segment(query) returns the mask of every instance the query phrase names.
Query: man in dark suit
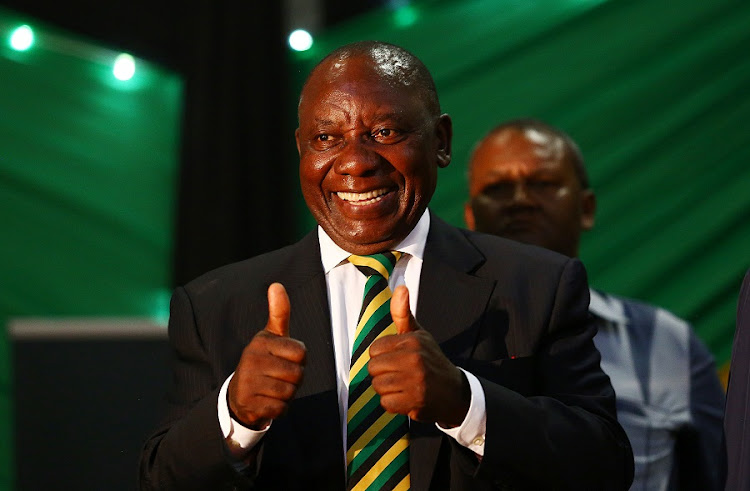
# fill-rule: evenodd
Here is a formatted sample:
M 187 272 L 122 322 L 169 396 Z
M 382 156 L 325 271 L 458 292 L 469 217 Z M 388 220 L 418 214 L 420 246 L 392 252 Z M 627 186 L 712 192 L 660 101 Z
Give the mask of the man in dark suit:
M 614 394 L 592 340 L 595 329 L 587 315 L 588 295 L 585 272 L 579 261 L 549 251 L 451 227 L 426 210 L 436 186 L 438 169 L 451 163 L 451 118 L 441 112 L 434 83 L 424 64 L 403 49 L 386 43 L 363 42 L 345 46 L 328 55 L 311 73 L 301 93 L 297 134 L 302 192 L 320 227 L 292 246 L 213 271 L 174 291 L 168 332 L 176 355 L 167 417 L 143 447 L 139 485 L 144 489 L 511 489 L 626 489 L 632 480 L 633 462 L 629 442 L 616 420 Z M 360 345 L 361 333 L 371 328 L 370 320 L 380 315 L 377 334 Z M 382 271 L 364 275 L 363 261 Z
M 727 472 L 726 491 L 750 490 L 750 429 L 747 424 L 750 417 L 750 271 L 748 270 L 743 281 L 739 296 L 737 311 L 736 330 L 733 346 L 727 395 L 724 424 L 727 454 Z

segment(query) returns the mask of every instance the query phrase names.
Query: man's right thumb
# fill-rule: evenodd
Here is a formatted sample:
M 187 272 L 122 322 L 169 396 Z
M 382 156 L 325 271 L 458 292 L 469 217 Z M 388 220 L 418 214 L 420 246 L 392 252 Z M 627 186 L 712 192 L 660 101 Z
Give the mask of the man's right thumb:
M 290 302 L 284 286 L 279 283 L 272 283 L 268 289 L 268 299 L 269 315 L 267 324 L 265 330 L 279 336 L 289 337 Z

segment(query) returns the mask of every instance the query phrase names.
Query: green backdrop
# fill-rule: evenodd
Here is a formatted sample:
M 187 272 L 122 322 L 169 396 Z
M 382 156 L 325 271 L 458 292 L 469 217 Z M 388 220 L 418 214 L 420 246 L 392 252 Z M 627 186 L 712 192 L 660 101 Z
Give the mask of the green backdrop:
M 582 254 L 593 286 L 658 303 L 691 320 L 722 364 L 729 359 L 739 281 L 750 263 L 750 149 L 748 139 L 750 68 L 750 2 L 692 0 L 656 2 L 648 0 L 446 0 L 417 2 L 397 10 L 380 9 L 317 36 L 313 50 L 290 56 L 295 85 L 292 102 L 311 66 L 333 47 L 358 39 L 381 39 L 402 45 L 422 58 L 435 76 L 444 110 L 454 116 L 454 163 L 442 172 L 432 209 L 448 221 L 460 226 L 466 191 L 465 164 L 473 143 L 498 121 L 519 116 L 539 117 L 566 130 L 581 144 L 599 200 L 597 227 L 584 237 Z M 115 53 L 0 10 L 0 323 L 14 316 L 164 316 L 169 296 L 172 225 L 182 83 L 177 76 L 142 62 L 134 80 L 121 84 L 112 78 L 109 67 Z M 12 478 L 9 345 L 4 333 L 0 339 L 0 489 L 8 488 Z M 11 51 L 5 37 L 22 20 L 37 28 L 38 48 L 23 54 Z M 299 196 L 300 234 L 312 224 Z M 291 123 L 288 148 L 294 148 Z
M 123 83 L 112 76 L 112 63 L 118 53 L 54 30 L 5 10 L 0 10 L 0 234 L 0 371 L 0 489 L 10 489 L 12 481 L 11 355 L 4 323 L 11 317 L 119 316 L 164 317 L 168 312 L 174 204 L 182 81 L 176 76 L 138 59 L 134 78 Z M 14 52 L 7 43 L 10 32 L 23 22 L 35 28 L 36 44 L 27 52 Z
M 311 66 L 334 47 L 356 40 L 375 39 L 396 43 L 417 54 L 434 74 L 443 109 L 454 117 L 454 162 L 440 173 L 438 190 L 430 208 L 447 221 L 463 227 L 463 204 L 467 196 L 466 163 L 473 144 L 498 122 L 515 117 L 538 117 L 562 128 L 580 143 L 599 202 L 596 228 L 584 236 L 581 255 L 594 287 L 657 303 L 692 321 L 722 366 L 729 358 L 734 328 L 736 302 L 742 277 L 750 262 L 750 130 L 750 56 L 750 2 L 690 0 L 655 2 L 651 0 L 447 0 L 415 2 L 398 9 L 381 9 L 318 35 L 311 51 L 292 55 L 296 84 L 294 98 Z

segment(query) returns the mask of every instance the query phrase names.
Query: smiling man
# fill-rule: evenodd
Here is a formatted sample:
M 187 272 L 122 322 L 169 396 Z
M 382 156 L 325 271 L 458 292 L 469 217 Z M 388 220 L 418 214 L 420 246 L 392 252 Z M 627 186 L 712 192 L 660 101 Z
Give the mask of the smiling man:
M 176 358 L 167 416 L 143 449 L 139 481 L 142 489 L 310 489 L 331 490 L 626 489 L 632 478 L 633 459 L 628 440 L 615 418 L 614 394 L 593 343 L 594 328 L 587 315 L 588 294 L 585 273 L 579 261 L 548 251 L 451 227 L 426 209 L 436 187 L 438 170 L 451 162 L 452 122 L 441 110 L 432 78 L 420 60 L 396 45 L 363 41 L 336 50 L 315 66 L 301 92 L 297 135 L 302 193 L 319 226 L 295 245 L 213 271 L 177 289 L 173 295 L 169 331 Z

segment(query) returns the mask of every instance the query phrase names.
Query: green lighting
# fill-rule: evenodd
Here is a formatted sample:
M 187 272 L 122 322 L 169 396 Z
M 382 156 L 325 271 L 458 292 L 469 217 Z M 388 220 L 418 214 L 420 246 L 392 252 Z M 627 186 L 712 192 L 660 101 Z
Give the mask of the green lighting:
M 410 5 L 406 5 L 401 7 L 394 11 L 394 23 L 399 27 L 407 27 L 413 25 L 417 21 L 419 17 L 419 13 L 418 9 Z
M 168 324 L 170 311 L 171 290 L 167 289 L 156 289 L 148 300 L 151 319 L 157 323 L 157 324 L 166 326 Z
M 34 33 L 30 26 L 26 25 L 22 25 L 14 30 L 11 35 L 9 41 L 11 48 L 17 51 L 25 51 L 31 48 L 34 42 Z

